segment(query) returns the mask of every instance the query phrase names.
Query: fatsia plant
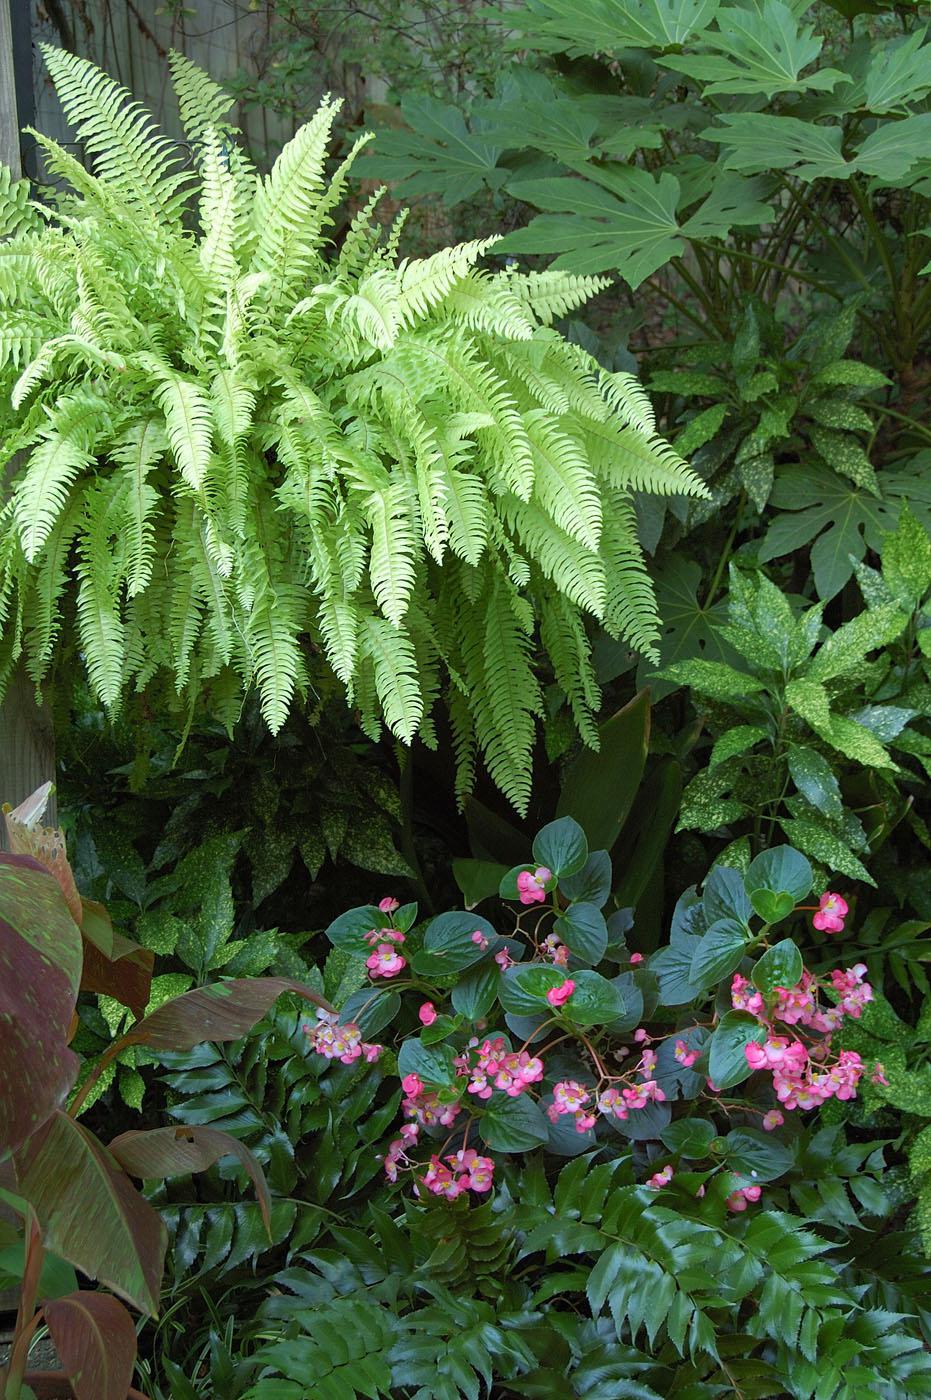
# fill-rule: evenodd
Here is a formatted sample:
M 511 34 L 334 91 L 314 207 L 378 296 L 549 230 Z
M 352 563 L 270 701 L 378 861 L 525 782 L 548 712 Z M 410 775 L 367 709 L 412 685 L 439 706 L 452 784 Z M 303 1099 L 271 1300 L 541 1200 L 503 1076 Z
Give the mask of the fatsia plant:
M 270 1226 L 270 1197 L 260 1163 L 238 1139 L 208 1126 L 193 1125 L 124 1132 L 105 1146 L 77 1117 L 106 1065 L 128 1044 L 159 1052 L 190 1049 L 205 1040 L 234 1041 L 247 1033 L 284 992 L 295 992 L 326 1010 L 329 1004 L 318 993 L 288 978 L 244 978 L 219 982 L 183 993 L 138 1018 L 89 1069 L 72 1096 L 82 1065 L 70 1046 L 79 990 L 99 990 L 99 964 L 110 965 L 110 982 L 129 1003 L 145 1006 L 151 961 L 134 976 L 118 965 L 128 956 L 100 906 L 85 906 L 76 891 L 60 834 L 37 826 L 47 793 L 40 792 L 7 822 L 21 852 L 0 853 L 0 1075 L 4 1088 L 0 1109 L 0 1198 L 22 1221 L 21 1295 L 10 1356 L 0 1378 L 4 1400 L 21 1400 L 30 1344 L 40 1323 L 47 1325 L 78 1400 L 125 1400 L 136 1357 L 136 1328 L 120 1298 L 147 1315 L 156 1316 L 168 1232 L 158 1214 L 137 1191 L 130 1178 L 154 1179 L 200 1171 L 232 1154 L 254 1183 L 266 1229 Z M 113 1292 L 75 1288 L 57 1297 L 42 1266 L 50 1253 Z
M 193 173 L 121 88 L 83 58 L 44 50 L 63 107 L 94 166 L 92 174 L 59 145 L 37 134 L 51 174 L 72 187 L 49 210 L 30 204 L 21 185 L 3 186 L 0 215 L 9 235 L 0 248 L 0 435 L 3 459 L 24 452 L 0 525 L 3 678 L 21 654 L 37 683 L 47 674 L 57 643 L 63 596 L 75 600 L 79 644 L 97 695 L 112 710 L 125 689 L 167 671 L 189 706 L 207 685 L 215 713 L 235 717 L 243 687 L 257 686 L 268 725 L 279 729 L 296 694 L 311 685 L 311 655 L 322 652 L 373 736 L 383 720 L 399 739 L 433 741 L 432 709 L 443 691 L 454 730 L 460 790 L 469 789 L 479 748 L 494 779 L 519 808 L 529 799 L 531 749 L 543 698 L 532 660 L 537 633 L 584 739 L 597 743 L 592 714 L 598 700 L 585 623 L 591 617 L 636 649 L 650 651 L 656 635 L 656 610 L 635 529 L 635 493 L 701 495 L 704 486 L 656 432 L 648 400 L 633 377 L 607 373 L 551 325 L 605 285 L 593 278 L 481 268 L 493 239 L 474 241 L 420 260 L 396 259 L 402 219 L 385 237 L 369 202 L 352 220 L 337 253 L 331 232 L 357 145 L 327 180 L 327 142 L 339 103 L 325 101 L 261 180 L 235 144 L 221 91 L 183 58 L 173 59 L 174 82 L 197 168 Z

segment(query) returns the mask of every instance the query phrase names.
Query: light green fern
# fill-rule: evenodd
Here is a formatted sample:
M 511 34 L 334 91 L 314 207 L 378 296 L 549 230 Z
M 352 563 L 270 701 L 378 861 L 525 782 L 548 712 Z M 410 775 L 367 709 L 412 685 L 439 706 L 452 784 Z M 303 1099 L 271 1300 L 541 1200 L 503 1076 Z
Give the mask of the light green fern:
M 434 743 L 433 709 L 443 703 L 451 716 L 461 792 L 468 790 L 479 757 L 519 809 L 529 800 L 531 753 L 542 705 L 540 662 L 561 688 L 584 740 L 594 744 L 598 700 L 586 627 L 596 620 L 635 649 L 650 651 L 657 633 L 655 605 L 635 530 L 635 493 L 703 495 L 702 482 L 656 433 L 649 402 L 635 378 L 608 374 L 552 325 L 606 286 L 604 280 L 489 266 L 490 238 L 418 259 L 398 258 L 403 217 L 385 234 L 373 217 L 375 198 L 350 223 L 338 249 L 334 230 L 354 151 L 328 179 L 327 144 L 338 104 L 328 99 L 261 179 L 235 141 L 225 94 L 184 58 L 170 61 L 191 154 L 177 152 L 122 89 L 82 58 L 46 48 L 44 55 L 69 120 L 93 161 L 90 172 L 49 138 L 37 138 L 65 192 L 41 215 L 24 185 L 0 171 L 0 462 L 23 452 L 0 524 L 0 685 L 23 652 L 32 676 L 41 682 L 56 650 L 66 597 L 92 684 L 107 707 L 167 672 L 188 712 L 205 685 L 235 714 L 237 690 L 257 687 L 267 722 L 275 731 L 325 659 L 368 731 Z

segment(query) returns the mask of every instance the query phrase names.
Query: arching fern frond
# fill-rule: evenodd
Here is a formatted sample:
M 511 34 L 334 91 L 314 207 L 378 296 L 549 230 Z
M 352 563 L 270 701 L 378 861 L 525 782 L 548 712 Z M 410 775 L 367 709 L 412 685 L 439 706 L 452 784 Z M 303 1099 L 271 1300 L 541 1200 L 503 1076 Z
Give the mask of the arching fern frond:
M 144 202 L 155 216 L 175 222 L 184 207 L 189 182 L 175 147 L 158 130 L 151 116 L 131 95 L 85 58 L 45 44 L 39 45 L 68 121 L 93 158 L 98 177 L 127 200 Z

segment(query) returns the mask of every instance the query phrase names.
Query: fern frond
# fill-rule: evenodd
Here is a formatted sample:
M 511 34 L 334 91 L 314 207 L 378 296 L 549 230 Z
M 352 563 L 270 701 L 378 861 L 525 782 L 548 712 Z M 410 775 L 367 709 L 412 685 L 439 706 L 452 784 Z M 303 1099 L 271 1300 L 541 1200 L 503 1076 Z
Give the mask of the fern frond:
M 317 256 L 320 232 L 319 202 L 323 184 L 325 155 L 333 123 L 341 103 L 325 99 L 312 120 L 303 126 L 281 151 L 269 175 L 260 185 L 255 202 L 253 224 L 257 239 L 252 265 L 253 270 L 267 274 L 269 310 L 285 300 L 290 290 L 303 281 Z
M 146 355 L 141 361 L 155 379 L 153 394 L 165 417 L 165 430 L 171 450 L 182 476 L 192 491 L 204 501 L 206 481 L 212 458 L 212 435 L 213 421 L 210 402 L 205 392 L 196 382 L 177 373 L 170 365 Z
M 0 165 L 0 239 L 6 239 L 40 227 L 40 219 L 30 200 L 30 182 L 26 179 L 15 179 L 8 167 Z
M 202 178 L 199 208 L 199 218 L 202 235 L 199 250 L 200 264 L 208 281 L 223 289 L 241 275 L 239 258 L 244 250 L 247 225 L 247 211 L 242 207 L 239 189 L 224 158 L 217 133 L 211 130 L 206 134 L 202 162 Z
M 540 690 L 530 663 L 532 626 L 528 627 L 529 618 L 519 621 L 519 600 L 511 587 L 496 579 L 486 602 L 483 654 L 484 668 L 484 695 L 492 723 L 485 735 L 479 727 L 479 737 L 490 773 L 519 812 L 524 813 L 529 803 L 532 773 L 532 751 L 536 728 L 535 719 L 542 711 Z
M 534 334 L 534 326 L 518 298 L 512 295 L 508 286 L 486 273 L 474 270 L 459 278 L 452 286 L 443 299 L 444 315 L 448 316 L 453 313 L 451 319 L 460 320 L 471 329 L 481 331 L 493 338 L 507 340 L 530 340 Z
M 625 638 L 633 649 L 651 657 L 656 657 L 656 646 L 660 634 L 658 614 L 652 582 L 646 569 L 638 537 L 636 516 L 630 499 L 616 492 L 610 500 L 605 520 L 601 551 L 608 586 L 604 614 L 604 626 L 611 636 Z
M 27 560 L 32 563 L 36 560 L 56 520 L 65 508 L 70 490 L 92 463 L 98 433 L 109 424 L 105 403 L 89 390 L 61 399 L 38 444 L 32 451 L 22 474 L 17 480 L 13 496 L 13 519 Z
M 585 425 L 585 438 L 592 464 L 611 485 L 662 495 L 683 495 L 707 499 L 709 494 L 704 482 L 664 439 L 646 435 L 631 427 L 618 429 L 612 424 L 591 424 Z
M 177 99 L 182 126 L 187 139 L 194 149 L 206 142 L 211 131 L 231 137 L 236 129 L 226 118 L 233 104 L 231 96 L 205 72 L 180 52 L 171 49 L 168 59 L 172 85 Z
M 399 312 L 401 324 L 407 328 L 424 318 L 447 297 L 452 288 L 465 277 L 478 259 L 498 239 L 476 240 L 446 249 L 428 258 L 401 262 L 399 269 Z
M 423 713 L 423 702 L 417 676 L 415 652 L 409 636 L 402 627 L 394 627 L 382 618 L 368 614 L 363 617 L 361 638 L 363 649 L 373 664 L 377 692 L 389 730 L 404 742 L 410 744 L 420 725 Z
M 541 640 L 552 662 L 556 681 L 565 694 L 576 726 L 584 742 L 596 750 L 600 745 L 595 717 L 601 698 L 592 661 L 591 646 L 580 618 L 562 596 L 544 598 L 541 608 Z
M 155 531 L 152 517 L 161 499 L 158 490 L 147 482 L 147 477 L 164 454 L 167 444 L 162 426 L 153 418 L 132 425 L 125 435 L 113 445 L 109 453 L 122 469 L 126 495 L 126 524 L 124 542 L 127 560 L 126 568 L 127 596 L 131 598 L 144 591 L 150 581 L 155 557 Z
M 86 519 L 79 538 L 77 573 L 79 581 L 77 597 L 77 618 L 81 645 L 87 659 L 88 674 L 93 690 L 109 713 L 115 710 L 122 689 L 125 642 L 111 543 L 113 532 L 114 489 L 98 483 L 89 489 L 86 499 Z
M 601 530 L 601 502 L 596 480 L 588 467 L 585 454 L 579 443 L 556 427 L 551 420 L 537 413 L 529 430 L 529 436 L 533 449 L 535 471 L 535 497 L 554 522 L 569 535 L 594 552 L 598 549 Z
M 372 589 L 379 607 L 389 621 L 396 626 L 400 624 L 406 611 L 415 577 L 414 563 L 415 551 L 414 531 L 404 490 L 397 484 L 387 491 L 370 495 L 366 504 L 366 511 L 372 530 L 371 554 L 369 567 Z
M 506 288 L 544 325 L 549 325 L 552 321 L 566 316 L 611 285 L 611 278 L 580 276 L 561 271 L 549 270 L 518 275 L 507 271 L 497 275 Z
M 599 377 L 600 386 L 605 398 L 617 414 L 630 426 L 647 436 L 652 436 L 656 430 L 655 416 L 652 405 L 646 392 L 635 377 L 628 373 L 602 371 Z
M 160 135 L 150 114 L 126 91 L 85 58 L 45 44 L 39 44 L 67 118 L 81 142 L 94 158 L 97 174 L 126 200 L 143 202 L 157 218 L 174 224 L 181 216 L 190 186 L 189 176 L 181 168 L 180 156 L 168 139 Z
M 84 512 L 84 498 L 73 495 L 67 507 L 56 523 L 48 537 L 29 597 L 28 615 L 29 627 L 26 644 L 28 674 L 38 685 L 43 679 L 50 662 L 61 619 L 60 600 L 68 578 L 67 566 L 72 545 Z M 3 610 L 0 606 L 0 625 L 3 621 Z
M 505 517 L 515 531 L 519 542 L 545 576 L 551 579 L 564 594 L 581 608 L 599 619 L 604 615 L 607 587 L 604 566 L 599 556 L 569 536 L 557 526 L 534 503 L 526 504 L 513 497 L 504 497 L 503 502 Z

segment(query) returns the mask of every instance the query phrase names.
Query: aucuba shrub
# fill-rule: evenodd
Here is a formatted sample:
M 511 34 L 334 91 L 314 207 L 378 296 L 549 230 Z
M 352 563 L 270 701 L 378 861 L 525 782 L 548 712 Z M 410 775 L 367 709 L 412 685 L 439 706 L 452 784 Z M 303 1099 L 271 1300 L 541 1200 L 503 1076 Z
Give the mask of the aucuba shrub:
M 605 911 L 613 885 L 609 854 L 590 850 L 580 824 L 565 816 L 539 831 L 528 860 L 501 879 L 502 928 L 473 911 L 451 911 L 419 923 L 416 906 L 391 899 L 350 910 L 329 925 L 328 937 L 365 979 L 335 1014 L 321 1010 L 308 1033 L 313 1052 L 349 1064 L 363 1057 L 400 1079 L 402 1123 L 383 1160 L 389 1182 L 408 1182 L 415 1196 L 483 1196 L 492 1191 L 501 1158 L 542 1148 L 563 1158 L 611 1146 L 631 1154 L 640 1180 L 660 1191 L 685 1170 L 694 1195 L 703 1195 L 712 1181 L 731 1211 L 745 1211 L 792 1162 L 792 1120 L 831 1099 L 852 1100 L 864 1075 L 882 1083 L 883 1066 L 832 1043 L 845 1021 L 858 1019 L 873 995 L 862 962 L 817 976 L 806 967 L 801 947 L 843 929 L 848 907 L 843 895 L 828 891 L 812 903 L 813 871 L 805 856 L 786 845 L 762 852 L 744 872 L 723 866 L 712 869 L 699 893 L 693 886 L 676 905 L 668 944 L 646 958 L 629 945 L 637 941 L 631 910 Z

